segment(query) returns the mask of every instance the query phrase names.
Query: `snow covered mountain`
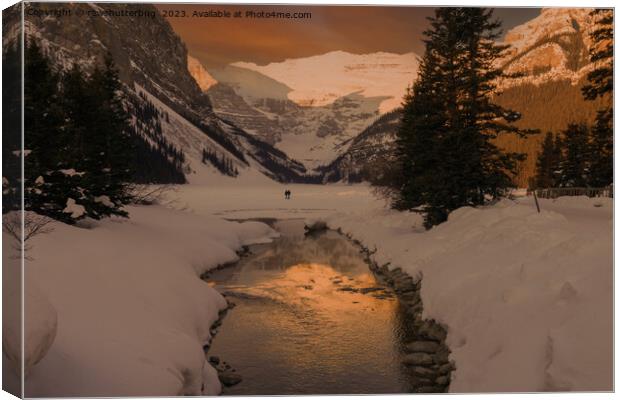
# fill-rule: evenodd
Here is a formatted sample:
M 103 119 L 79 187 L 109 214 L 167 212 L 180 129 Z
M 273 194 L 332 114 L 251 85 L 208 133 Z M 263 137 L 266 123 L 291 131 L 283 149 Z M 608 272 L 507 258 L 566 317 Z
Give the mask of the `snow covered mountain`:
M 223 69 L 209 71 L 219 83 L 209 88 L 207 92 L 213 103 L 215 113 L 222 118 L 232 122 L 265 141 L 273 144 L 293 158 L 300 161 L 308 168 L 328 164 L 346 149 L 346 143 L 382 114 L 399 106 L 407 86 L 415 79 L 419 60 L 413 52 L 401 55 L 383 52 L 359 55 L 336 51 L 330 53 L 260 66 L 250 63 L 237 62 Z
M 37 39 L 59 68 L 67 68 L 76 61 L 87 70 L 100 62 L 107 51 L 112 54 L 135 110 L 149 104 L 158 104 L 157 122 L 133 121 L 148 150 L 160 158 L 160 163 L 183 164 L 171 167 L 190 181 L 201 181 L 215 174 L 235 175 L 221 166 L 228 165 L 242 176 L 251 169 L 276 180 L 291 181 L 331 180 L 339 174 L 347 176 L 358 167 L 344 166 L 352 154 L 363 154 L 353 146 L 364 141 L 364 135 L 355 140 L 383 114 L 398 107 L 406 88 L 416 77 L 419 59 L 413 52 L 401 55 L 382 52 L 360 55 L 339 51 L 260 66 L 252 63 L 238 62 L 221 69 L 206 70 L 199 61 L 188 55 L 186 47 L 165 19 L 151 5 L 105 5 L 109 9 L 152 11 L 154 18 L 101 16 L 85 26 L 74 11 L 71 16 L 36 18 L 31 16 L 26 19 L 26 30 L 29 37 Z M 580 116 L 575 110 L 586 108 L 577 97 L 579 83 L 590 69 L 587 53 L 592 22 L 588 9 L 554 9 L 543 9 L 540 16 L 509 31 L 503 41 L 512 46 L 500 64 L 508 72 L 520 72 L 524 76 L 504 80 L 500 85 L 505 92 L 501 100 L 514 109 L 523 111 L 523 123 L 536 128 L 553 129 L 564 124 L 565 115 Z M 550 104 L 568 104 L 566 113 L 553 115 L 554 126 L 537 126 L 540 118 L 527 108 L 543 97 Z M 524 174 L 529 174 L 538 146 L 525 141 L 510 145 L 512 150 L 525 150 L 530 156 Z M 100 5 L 81 3 L 67 6 L 83 12 L 102 12 Z M 393 138 L 393 126 L 384 128 L 386 138 L 373 137 L 374 142 L 385 144 Z M 548 87 L 550 83 L 571 87 L 573 91 Z M 157 126 L 161 127 L 155 138 L 151 131 Z M 386 146 L 377 147 L 377 152 L 386 152 Z M 58 7 L 52 4 L 41 4 L 42 8 Z M 206 149 L 212 161 L 203 157 Z M 585 118 L 595 114 L 589 110 Z M 185 135 L 191 131 L 191 140 Z
M 376 182 L 380 181 L 381 175 L 394 160 L 395 154 L 395 139 L 402 115 L 402 109 L 398 108 L 381 116 L 358 135 L 346 142 L 347 148 L 337 158 L 327 165 L 317 168 L 324 182 L 352 182 L 371 181 Z
M 400 55 L 382 52 L 360 55 L 339 51 L 305 58 L 291 59 L 262 66 L 246 62 L 237 62 L 222 70 L 209 72 L 219 81 L 207 91 L 214 104 L 215 113 L 279 148 L 309 168 L 342 166 L 354 137 L 360 134 L 381 115 L 399 106 L 406 88 L 417 77 L 418 57 L 412 53 Z M 506 104 L 518 110 L 528 110 L 528 103 L 523 104 L 521 92 L 525 88 L 530 97 L 558 95 L 550 101 L 572 104 L 564 109 L 584 108 L 581 99 L 571 96 L 560 98 L 562 93 L 578 91 L 569 89 L 557 90 L 548 87 L 552 81 L 561 86 L 578 87 L 591 67 L 588 58 L 589 34 L 592 28 L 591 9 L 544 8 L 539 16 L 508 31 L 502 42 L 510 47 L 498 64 L 509 74 L 520 75 L 499 81 L 500 89 L 510 91 L 504 97 Z M 522 121 L 536 128 L 549 129 L 548 123 L 538 126 L 539 118 L 527 111 Z M 517 144 L 533 158 L 538 148 L 527 143 Z M 551 118 L 559 120 L 553 126 L 563 126 L 565 117 L 559 114 Z M 388 142 L 394 133 L 390 131 L 382 143 Z M 528 160 L 527 173 L 531 173 L 531 164 Z M 580 117 L 583 113 L 572 114 Z
M 65 69 L 77 62 L 86 72 L 101 63 L 106 53 L 111 54 L 125 87 L 125 97 L 137 132 L 145 141 L 145 151 L 156 155 L 171 164 L 170 168 L 178 168 L 190 181 L 203 181 L 217 175 L 238 176 L 232 173 L 224 173 L 222 165 L 228 165 L 240 175 L 263 175 L 281 181 L 303 181 L 305 172 L 303 165 L 290 159 L 287 155 L 230 123 L 222 120 L 214 113 L 208 96 L 202 91 L 216 82 L 195 60 L 189 59 L 185 45 L 169 24 L 151 4 L 106 4 L 104 10 L 139 12 L 149 16 L 117 17 L 106 14 L 101 6 L 93 3 L 73 3 L 61 5 L 72 10 L 71 15 L 60 18 L 49 15 L 44 18 L 30 16 L 24 21 L 27 38 L 37 41 L 59 70 Z M 152 105 L 157 109 L 145 120 L 142 110 Z M 88 24 L 84 24 L 82 14 L 99 13 L 99 17 L 90 18 Z M 42 9 L 52 9 L 60 6 L 49 3 L 36 5 Z M 147 180 L 159 181 L 158 176 L 150 176 Z M 190 68 L 198 78 L 198 82 L 189 72 Z M 211 156 L 203 157 L 203 150 Z M 180 161 L 182 165 L 174 166 Z
M 542 9 L 541 15 L 508 31 L 503 43 L 511 46 L 498 64 L 509 74 L 519 74 L 519 78 L 509 78 L 499 82 L 503 94 L 496 99 L 502 105 L 521 112 L 522 118 L 518 123 L 520 127 L 539 128 L 542 132 L 563 130 L 570 121 L 582 121 L 592 122 L 598 107 L 597 103 L 584 101 L 580 89 L 587 74 L 592 68 L 588 58 L 589 34 L 593 28 L 591 9 L 563 8 Z M 398 125 L 395 114 L 379 119 L 342 147 L 341 153 L 332 161 L 319 169 L 325 181 L 350 181 L 368 180 L 368 174 L 373 172 L 375 166 L 389 158 Z M 542 139 L 542 134 L 523 139 L 506 136 L 498 138 L 498 144 L 510 151 L 524 152 L 528 156 L 515 180 L 518 186 L 525 187 L 534 172 L 536 159 Z
M 516 79 L 508 79 L 502 82 L 502 87 L 509 87 L 527 83 L 538 84 L 550 81 L 567 80 L 576 85 L 592 68 L 588 59 L 588 48 L 590 44 L 589 34 L 592 30 L 593 22 L 590 13 L 593 9 L 577 8 L 544 8 L 539 16 L 508 31 L 505 36 L 504 43 L 511 46 L 500 63 L 507 73 L 519 73 L 525 75 Z
M 385 113 L 399 106 L 406 89 L 402 83 L 412 81 L 417 73 L 418 63 L 418 57 L 415 53 L 397 54 L 382 52 L 367 54 L 353 54 L 342 51 L 334 51 L 321 55 L 296 59 L 288 59 L 282 62 L 259 66 L 253 63 L 237 62 L 232 65 L 256 71 L 285 84 L 292 89 L 288 96 L 290 100 L 302 106 L 325 106 L 352 93 L 357 93 L 365 97 L 390 97 L 380 103 L 379 112 Z

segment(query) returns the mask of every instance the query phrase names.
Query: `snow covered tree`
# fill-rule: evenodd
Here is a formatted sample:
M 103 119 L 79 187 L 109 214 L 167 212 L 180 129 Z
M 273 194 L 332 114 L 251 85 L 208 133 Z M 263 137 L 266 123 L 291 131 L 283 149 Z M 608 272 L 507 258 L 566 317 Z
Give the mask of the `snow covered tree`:
M 112 215 L 127 216 L 122 208 L 131 198 L 127 186 L 130 175 L 129 166 L 133 155 L 127 114 L 123 108 L 120 81 L 110 58 L 106 59 L 104 70 L 96 69 L 89 77 L 77 64 L 62 74 L 54 71 L 49 61 L 35 41 L 28 43 L 25 56 L 24 96 L 25 140 L 25 189 L 24 196 L 26 209 L 70 224 L 86 216 L 97 219 Z
M 596 19 L 596 26 L 591 34 L 592 46 L 590 50 L 590 61 L 597 67 L 588 74 L 588 83 L 581 89 L 585 99 L 590 100 L 601 98 L 608 100 L 608 106 L 598 111 L 596 121 L 592 131 L 592 146 L 594 151 L 590 174 L 590 186 L 605 186 L 611 184 L 613 180 L 613 70 L 613 9 L 596 9 L 590 15 Z
M 503 74 L 494 64 L 506 48 L 496 44 L 499 34 L 500 23 L 492 19 L 492 11 L 484 8 L 438 8 L 430 19 L 431 27 L 426 33 L 426 48 L 417 79 L 404 101 L 403 117 L 397 139 L 399 164 L 402 170 L 402 181 L 398 182 L 398 193 L 393 203 L 395 207 L 422 212 L 425 216 L 425 226 L 430 227 L 446 220 L 450 211 L 460 207 L 482 205 L 488 199 L 500 197 L 511 184 L 511 178 L 516 173 L 517 161 L 522 160 L 524 155 L 503 152 L 492 142 L 501 134 L 511 133 L 523 136 L 535 131 L 520 129 L 511 124 L 521 116 L 492 102 L 492 96 L 496 91 L 495 81 Z
M 25 49 L 24 84 L 24 197 L 25 209 L 69 223 L 73 221 L 74 212 L 64 212 L 70 199 L 76 200 L 81 195 L 76 177 L 66 173 L 73 168 L 65 153 L 66 144 L 70 139 L 64 125 L 64 113 L 60 103 L 62 98 L 59 75 L 52 68 L 49 61 L 35 41 L 29 41 Z

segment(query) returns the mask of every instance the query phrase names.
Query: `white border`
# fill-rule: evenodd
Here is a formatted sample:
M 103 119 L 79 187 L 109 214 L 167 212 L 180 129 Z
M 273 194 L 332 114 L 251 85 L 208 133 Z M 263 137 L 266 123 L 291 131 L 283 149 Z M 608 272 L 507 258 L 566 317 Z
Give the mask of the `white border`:
M 338 0 L 334 1 L 324 0 L 305 1 L 301 0 L 276 1 L 254 0 L 250 1 L 232 0 L 188 1 L 170 0 L 166 1 L 154 0 L 143 3 L 171 3 L 224 4 L 267 4 L 334 5 L 373 5 L 386 6 L 390 5 L 413 6 L 466 6 L 509 7 L 582 7 L 590 8 L 601 7 L 610 8 L 615 6 L 615 2 L 607 0 L 599 1 L 569 0 L 547 0 L 543 1 L 523 0 L 511 3 L 495 0 L 480 0 L 476 1 L 450 0 L 390 0 L 386 1 L 372 0 Z M 457 396 L 461 399 L 471 399 L 480 397 L 491 400 L 500 399 L 514 399 L 518 396 L 527 396 L 528 398 L 543 399 L 551 398 L 564 400 L 616 398 L 616 393 L 599 393 L 593 394 L 573 393 L 525 394 L 451 394 L 451 396 Z M 363 396 L 384 400 L 392 400 L 408 398 L 427 399 L 439 395 L 378 395 L 376 396 Z M 615 295 L 615 288 L 619 287 L 619 277 L 614 272 L 614 323 L 618 305 L 618 299 Z M 0 0 L 1 9 L 4 9 L 17 2 L 9 0 Z M 5 392 L 0 392 L 0 400 L 13 399 L 13 396 Z M 620 165 L 615 161 L 614 172 L 616 177 L 620 176 Z M 325 398 L 325 396 L 303 396 L 304 399 L 317 400 Z M 328 396 L 340 399 L 349 399 L 357 398 L 361 396 Z M 614 113 L 615 129 L 618 119 L 618 108 L 615 107 Z M 620 239 L 614 235 L 614 249 L 619 245 Z M 614 382 L 618 382 L 618 368 L 614 369 Z M 276 396 L 283 399 L 294 399 L 301 396 Z M 618 68 L 614 72 L 614 80 L 618 82 Z M 618 338 L 618 330 L 614 331 L 614 344 Z M 618 215 L 614 213 L 614 227 L 618 221 Z M 614 345 L 614 361 L 619 353 Z M 255 399 L 256 397 L 234 397 L 238 399 Z M 109 0 L 110 3 L 114 2 L 123 3 L 123 0 Z M 614 153 L 618 155 L 616 147 L 614 144 Z M 151 397 L 142 397 L 142 399 L 156 399 Z M 22 290 L 24 275 L 22 273 Z M 614 251 L 614 266 L 616 260 Z M 614 200 L 614 209 L 617 204 Z M 275 396 L 261 396 L 265 397 L 277 397 Z M 86 399 L 75 397 L 74 399 Z M 169 399 L 176 399 L 174 396 Z

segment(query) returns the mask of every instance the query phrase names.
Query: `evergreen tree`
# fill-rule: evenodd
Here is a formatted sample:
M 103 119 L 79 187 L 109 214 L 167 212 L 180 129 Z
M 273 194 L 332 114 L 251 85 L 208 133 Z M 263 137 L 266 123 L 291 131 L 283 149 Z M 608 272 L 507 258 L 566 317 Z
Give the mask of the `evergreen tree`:
M 96 68 L 88 83 L 88 94 L 92 97 L 96 112 L 88 125 L 88 138 L 86 142 L 86 157 L 87 162 L 85 180 L 85 184 L 94 200 L 88 210 L 88 216 L 97 219 L 111 215 L 128 216 L 122 207 L 131 200 L 127 187 L 129 181 L 132 175 L 131 171 L 132 151 L 134 143 L 130 136 L 129 116 L 123 105 L 122 96 L 122 85 L 110 54 L 105 57 L 103 70 Z
M 3 190 L 3 213 L 21 209 L 21 204 L 21 136 L 21 113 L 22 109 L 21 90 L 21 63 L 22 55 L 20 46 L 15 43 L 8 43 L 3 54 L 3 60 L 2 81 L 3 85 L 2 96 L 2 130 Z
M 61 104 L 60 78 L 52 69 L 49 61 L 36 42 L 32 41 L 27 44 L 25 51 L 24 80 L 24 169 L 24 197 L 25 209 L 69 223 L 73 221 L 72 212 L 64 212 L 71 199 L 76 200 L 81 196 L 77 175 L 67 174 L 73 167 L 63 151 L 70 139 L 64 125 L 64 114 Z
M 517 170 L 517 162 L 525 160 L 525 155 L 514 152 L 510 153 L 501 151 L 495 144 L 495 140 L 500 136 L 507 134 L 522 137 L 538 131 L 527 129 L 520 129 L 512 124 L 520 119 L 520 114 L 494 103 L 493 96 L 497 94 L 496 80 L 504 75 L 496 66 L 496 62 L 508 47 L 495 44 L 501 35 L 501 23 L 492 17 L 492 10 L 481 8 L 464 8 L 464 35 L 466 39 L 463 80 L 465 87 L 461 104 L 464 123 L 464 140 L 473 151 L 473 155 L 464 154 L 471 170 L 464 175 L 466 184 L 462 184 L 465 193 L 469 193 L 464 202 L 470 202 L 474 205 L 484 204 L 485 197 L 496 198 L 502 196 L 507 188 L 512 187 L 512 180 Z
M 24 98 L 25 140 L 25 190 L 24 194 L 25 208 L 70 224 L 86 216 L 98 219 L 110 215 L 127 215 L 122 206 L 130 200 L 127 188 L 130 172 L 129 166 L 133 156 L 128 117 L 121 100 L 121 85 L 111 59 L 107 57 L 104 70 L 96 69 L 90 77 L 76 64 L 63 74 L 56 73 L 36 42 L 28 42 L 25 55 Z
M 611 107 L 609 109 L 599 111 L 594 125 L 591 130 L 593 151 L 592 158 L 590 178 L 589 185 L 595 187 L 602 187 L 607 186 L 613 183 L 613 111 Z
M 581 89 L 586 100 L 594 100 L 598 98 L 605 98 L 608 105 L 598 111 L 596 121 L 592 131 L 592 138 L 593 156 L 590 174 L 590 185 L 595 186 L 603 186 L 611 184 L 613 180 L 613 86 L 613 9 L 596 9 L 591 14 L 596 20 L 596 27 L 591 34 L 592 46 L 590 50 L 590 60 L 597 67 L 587 75 L 589 83 Z
M 551 132 L 548 132 L 545 137 L 543 144 L 536 163 L 536 174 L 534 182 L 535 188 L 548 188 L 557 187 L 559 183 L 558 175 L 561 167 L 562 159 L 562 142 L 559 135 L 555 138 Z
M 82 71 L 78 64 L 74 64 L 70 69 L 63 74 L 62 79 L 62 106 L 65 117 L 64 125 L 65 135 L 65 139 L 59 151 L 63 153 L 63 157 L 74 165 L 77 172 L 84 172 L 88 167 L 88 155 L 86 151 L 86 147 L 89 142 L 92 133 L 90 127 L 95 116 L 98 112 L 94 97 L 88 85 L 87 79 L 84 71 Z
M 553 149 L 554 166 L 553 175 L 553 187 L 559 187 L 561 183 L 561 178 L 563 173 L 562 169 L 564 164 L 564 142 L 561 134 L 556 134 Z
M 613 89 L 613 45 L 614 41 L 613 34 L 613 9 L 596 9 L 590 15 L 596 20 L 596 26 L 590 35 L 592 42 L 592 46 L 590 49 L 590 61 L 595 64 L 596 68 L 587 74 L 589 83 L 582 88 L 583 96 L 589 100 L 612 93 Z
M 517 161 L 524 159 L 520 154 L 502 152 L 492 141 L 502 134 L 509 133 L 523 136 L 534 131 L 519 129 L 512 124 L 521 116 L 492 102 L 492 96 L 496 91 L 495 81 L 503 74 L 495 65 L 505 48 L 496 44 L 499 34 L 499 22 L 492 20 L 492 10 L 480 8 L 438 8 L 430 21 L 432 26 L 426 33 L 426 50 L 420 66 L 418 79 L 405 98 L 403 116 L 397 139 L 399 165 L 402 171 L 401 182 L 397 182 L 397 195 L 394 202 L 394 207 L 418 211 L 425 214 L 425 226 L 430 227 L 446 220 L 450 211 L 460 207 L 482 205 L 488 199 L 500 197 L 511 184 L 511 178 L 516 173 Z
M 562 132 L 564 148 L 564 157 L 561 164 L 561 173 L 560 186 L 567 187 L 583 187 L 588 186 L 589 178 L 589 165 L 590 155 L 589 130 L 587 125 L 583 124 L 573 124 L 568 125 L 566 130 Z

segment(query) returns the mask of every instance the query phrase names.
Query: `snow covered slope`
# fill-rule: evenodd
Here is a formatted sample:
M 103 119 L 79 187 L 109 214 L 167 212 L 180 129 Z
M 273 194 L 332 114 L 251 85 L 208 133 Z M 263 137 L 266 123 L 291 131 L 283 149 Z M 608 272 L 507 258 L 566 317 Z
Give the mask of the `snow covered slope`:
M 203 347 L 211 338 L 211 326 L 226 303 L 222 296 L 198 277 L 204 271 L 238 259 L 236 252 L 244 245 L 271 240 L 277 234 L 266 225 L 257 222 L 239 223 L 167 209 L 161 206 L 129 207 L 130 220 L 108 219 L 85 228 L 54 223 L 53 232 L 32 238 L 26 266 L 28 285 L 36 283 L 57 314 L 57 334 L 46 356 L 31 368 L 26 384 L 26 397 L 53 397 L 215 395 L 220 392 L 220 384 L 215 371 L 205 358 Z M 45 332 L 51 318 L 41 318 L 41 313 L 27 315 L 27 324 L 32 332 Z M 41 346 L 36 346 L 37 335 L 30 335 L 30 348 L 42 347 L 45 337 L 40 338 Z
M 405 89 L 415 78 L 418 63 L 417 56 L 411 53 L 401 55 L 384 52 L 360 55 L 337 51 L 321 55 L 259 66 L 249 63 L 238 62 L 220 70 L 210 71 L 219 83 L 211 87 L 207 93 L 212 100 L 216 114 L 235 123 L 247 131 L 272 144 L 310 168 L 329 163 L 341 153 L 344 144 L 374 121 L 379 115 L 400 105 Z
M 387 211 L 382 208 L 336 214 L 326 219 L 331 228 L 339 228 L 371 249 L 376 249 L 371 258 L 379 265 L 389 264 L 389 268 L 401 268 L 412 276 L 422 276 L 422 296 L 425 318 L 433 318 L 447 327 L 449 345 L 456 368 L 452 375 L 450 392 L 611 391 L 613 387 L 613 200 L 578 197 L 566 197 L 555 200 L 541 200 L 542 213 L 537 213 L 532 198 L 522 198 L 516 201 L 504 200 L 497 205 L 477 209 L 465 207 L 451 213 L 447 222 L 427 231 L 423 230 L 421 217 L 414 213 Z
M 210 136 L 160 101 L 139 85 L 135 84 L 135 93 L 140 93 L 166 117 L 158 120 L 167 141 L 176 148 L 182 149 L 185 156 L 184 171 L 189 183 L 221 183 L 226 182 L 240 184 L 246 184 L 250 182 L 268 185 L 274 181 L 287 182 L 309 181 L 312 177 L 305 176 L 306 170 L 301 164 L 288 158 L 287 155 L 248 134 L 235 126 L 223 120 L 217 120 L 210 126 L 211 132 L 216 132 L 220 134 Z M 203 159 L 203 149 L 214 155 L 217 160 L 228 163 L 239 174 L 227 175 L 227 171 L 219 169 L 212 161 Z
M 343 144 L 344 149 L 337 158 L 328 164 L 317 168 L 324 182 L 349 182 L 347 183 L 366 181 L 379 182 L 381 178 L 380 173 L 386 170 L 387 166 L 394 162 L 395 156 L 395 141 L 403 110 L 399 108 L 383 115 L 365 129 L 358 135 Z

